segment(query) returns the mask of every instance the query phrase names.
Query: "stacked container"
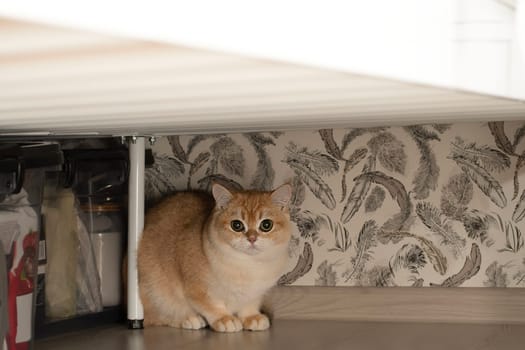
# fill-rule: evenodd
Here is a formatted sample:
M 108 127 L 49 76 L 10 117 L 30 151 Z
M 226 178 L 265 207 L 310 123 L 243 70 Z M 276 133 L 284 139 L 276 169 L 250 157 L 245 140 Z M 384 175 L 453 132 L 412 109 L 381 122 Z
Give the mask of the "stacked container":
M 125 203 L 127 191 L 128 163 L 128 155 L 125 149 L 119 150 L 82 150 L 67 152 L 68 183 L 73 189 L 80 206 L 80 217 L 90 235 L 100 280 L 100 287 L 103 306 L 108 307 L 120 305 L 122 293 L 121 288 L 122 283 L 121 272 L 125 215 Z
M 40 242 L 42 196 L 46 172 L 60 170 L 63 162 L 63 156 L 58 144 L 44 143 L 20 144 L 0 144 L 0 322 L 0 347 L 9 350 L 24 350 L 29 348 L 33 337 L 34 311 L 37 282 L 38 264 L 39 260 L 45 259 L 45 247 Z

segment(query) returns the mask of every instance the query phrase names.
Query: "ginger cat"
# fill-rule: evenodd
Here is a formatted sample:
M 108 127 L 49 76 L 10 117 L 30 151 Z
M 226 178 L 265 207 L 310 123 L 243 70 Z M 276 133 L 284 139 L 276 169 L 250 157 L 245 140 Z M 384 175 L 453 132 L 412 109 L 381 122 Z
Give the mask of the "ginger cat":
M 209 324 L 212 329 L 219 332 L 234 332 L 242 330 L 266 330 L 270 325 L 268 317 L 260 312 L 263 295 L 273 286 L 284 271 L 288 260 L 287 248 L 291 236 L 288 204 L 291 197 L 291 186 L 286 184 L 271 192 L 259 192 L 251 191 L 233 192 L 218 184 L 212 186 L 213 198 L 205 193 L 184 192 L 173 195 L 151 210 L 146 217 L 145 229 L 138 250 L 139 289 L 144 309 L 144 325 L 165 325 L 190 329 L 200 329 Z

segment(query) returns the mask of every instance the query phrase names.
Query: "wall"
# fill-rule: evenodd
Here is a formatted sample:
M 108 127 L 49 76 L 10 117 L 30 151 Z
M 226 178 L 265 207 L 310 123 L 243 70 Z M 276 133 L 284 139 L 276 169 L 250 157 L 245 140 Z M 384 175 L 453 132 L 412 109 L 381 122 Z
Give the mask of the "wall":
M 453 85 L 462 89 L 525 99 L 525 64 L 523 53 L 525 49 L 525 36 L 520 27 L 524 26 L 525 2 L 500 0 L 460 0 L 455 3 L 456 9 L 456 17 L 453 23 L 454 29 L 452 38 L 453 66 Z
M 224 181 L 233 187 L 271 189 L 289 180 L 295 190 L 292 211 L 294 228 L 290 254 L 290 272 L 281 282 L 295 285 L 380 286 L 427 286 L 431 285 L 491 287 L 525 287 L 525 250 L 521 231 L 525 229 L 525 174 L 522 168 L 525 163 L 525 123 L 486 123 L 373 128 L 365 129 L 334 129 L 261 133 L 182 136 L 162 138 L 153 147 L 157 164 L 147 171 L 147 200 L 152 203 L 171 191 L 191 189 L 208 189 L 211 180 Z

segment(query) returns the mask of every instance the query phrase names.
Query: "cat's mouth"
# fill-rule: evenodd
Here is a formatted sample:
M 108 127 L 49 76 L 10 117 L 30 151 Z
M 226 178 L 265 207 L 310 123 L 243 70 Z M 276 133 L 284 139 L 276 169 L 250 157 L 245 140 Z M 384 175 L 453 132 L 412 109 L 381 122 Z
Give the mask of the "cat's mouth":
M 257 246 L 253 244 L 250 244 L 249 246 L 245 248 L 245 252 L 246 252 L 250 255 L 254 255 L 260 253 L 261 251 L 261 249 Z
M 264 249 L 263 248 L 259 242 L 252 243 L 246 240 L 238 240 L 234 242 L 230 242 L 231 247 L 236 250 L 245 254 L 250 255 L 256 255 L 262 253 Z

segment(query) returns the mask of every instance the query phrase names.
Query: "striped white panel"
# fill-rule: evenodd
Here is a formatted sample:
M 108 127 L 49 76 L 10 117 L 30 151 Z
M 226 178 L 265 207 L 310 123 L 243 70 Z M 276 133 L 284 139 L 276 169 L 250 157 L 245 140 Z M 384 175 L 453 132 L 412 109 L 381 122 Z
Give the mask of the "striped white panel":
M 154 134 L 199 133 L 346 126 L 366 126 L 370 125 L 525 119 L 525 105 L 521 102 L 370 77 L 181 47 L 120 39 L 11 21 L 0 21 L 0 40 L 6 43 L 0 51 L 0 134 L 25 133 L 144 135 Z

